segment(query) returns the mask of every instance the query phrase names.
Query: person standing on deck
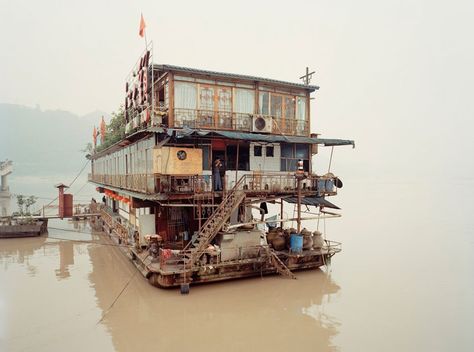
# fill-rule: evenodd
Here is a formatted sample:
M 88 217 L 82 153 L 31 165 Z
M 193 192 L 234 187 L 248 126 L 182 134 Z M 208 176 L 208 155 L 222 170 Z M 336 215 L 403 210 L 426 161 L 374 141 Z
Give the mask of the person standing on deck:
M 221 158 L 216 158 L 216 160 L 214 162 L 213 168 L 214 186 L 214 190 L 217 191 L 222 191 L 222 182 L 220 172 L 221 166 L 222 168 L 222 163 L 220 159 Z

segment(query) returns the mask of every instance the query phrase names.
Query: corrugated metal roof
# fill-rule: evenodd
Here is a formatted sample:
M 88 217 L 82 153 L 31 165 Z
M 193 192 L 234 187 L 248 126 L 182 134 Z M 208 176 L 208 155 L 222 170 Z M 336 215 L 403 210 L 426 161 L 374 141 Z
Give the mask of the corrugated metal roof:
M 322 197 L 303 197 L 301 200 L 301 204 L 306 205 L 317 206 L 321 206 L 336 209 L 340 209 L 339 207 Z M 281 198 L 285 201 L 289 203 L 293 203 L 294 204 L 298 202 L 298 198 L 296 197 L 287 197 L 285 198 Z
M 289 82 L 266 78 L 259 77 L 255 76 L 227 73 L 192 68 L 177 66 L 166 64 L 156 64 L 152 67 L 164 71 L 170 71 L 181 72 L 200 75 L 205 75 L 230 79 L 235 79 L 246 80 L 254 82 L 256 81 L 261 82 L 278 85 L 302 89 L 308 90 L 312 92 L 319 89 L 319 86 L 307 85 L 302 84 L 298 83 Z
M 336 146 L 351 145 L 355 148 L 355 143 L 353 140 L 331 139 L 319 138 L 300 136 L 291 136 L 268 134 L 263 134 L 232 131 L 225 131 L 217 130 L 213 131 L 209 130 L 201 130 L 186 128 L 181 129 L 168 129 L 168 135 L 172 135 L 174 131 L 177 137 L 183 137 L 190 136 L 200 137 L 216 135 L 231 139 L 266 142 L 268 143 L 277 142 L 313 144 L 318 144 L 326 146 Z

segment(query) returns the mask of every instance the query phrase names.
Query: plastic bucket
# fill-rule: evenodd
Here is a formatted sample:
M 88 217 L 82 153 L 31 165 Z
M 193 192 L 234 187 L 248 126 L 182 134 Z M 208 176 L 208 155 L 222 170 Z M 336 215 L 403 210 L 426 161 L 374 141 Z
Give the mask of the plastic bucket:
M 303 236 L 302 236 L 298 234 L 291 234 L 290 239 L 290 248 L 292 252 L 301 253 L 303 249 Z

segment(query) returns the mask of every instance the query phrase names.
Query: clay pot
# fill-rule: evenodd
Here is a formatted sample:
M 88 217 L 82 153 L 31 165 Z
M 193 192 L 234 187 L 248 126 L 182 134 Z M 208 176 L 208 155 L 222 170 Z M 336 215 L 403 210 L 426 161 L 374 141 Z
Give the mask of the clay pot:
M 321 232 L 318 231 L 314 231 L 313 234 L 313 247 L 316 249 L 321 249 L 324 245 L 324 240 Z
M 286 241 L 284 237 L 280 235 L 274 238 L 272 242 L 272 245 L 275 250 L 283 250 L 285 247 Z
M 267 238 L 267 243 L 272 243 L 272 242 L 277 235 L 278 237 L 278 233 L 274 231 L 270 231 L 272 232 L 268 232 L 266 236 Z
M 313 245 L 313 239 L 311 233 L 308 235 L 304 235 L 303 238 L 303 249 L 308 250 L 312 249 Z

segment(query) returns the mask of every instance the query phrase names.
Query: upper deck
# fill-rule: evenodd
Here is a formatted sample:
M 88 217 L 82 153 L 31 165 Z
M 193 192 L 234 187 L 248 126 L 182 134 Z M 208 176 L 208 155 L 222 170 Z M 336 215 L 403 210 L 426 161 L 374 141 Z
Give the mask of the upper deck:
M 310 136 L 310 94 L 320 87 L 253 76 L 211 71 L 161 64 L 153 64 L 148 50 L 134 70 L 126 84 L 125 113 L 127 125 L 126 132 L 131 133 L 141 128 L 152 126 L 175 128 L 185 128 L 250 132 L 281 135 Z

